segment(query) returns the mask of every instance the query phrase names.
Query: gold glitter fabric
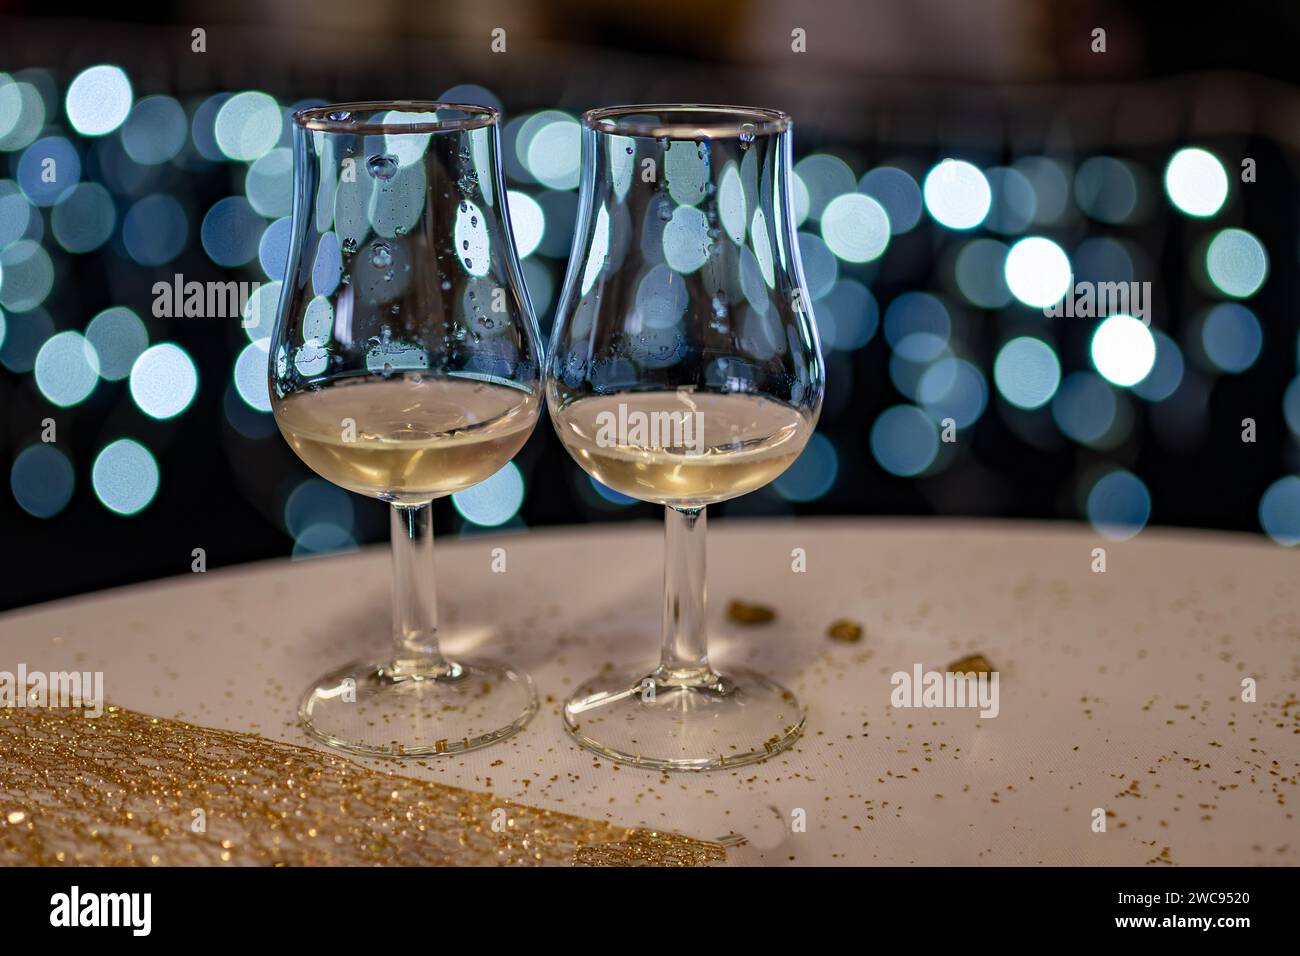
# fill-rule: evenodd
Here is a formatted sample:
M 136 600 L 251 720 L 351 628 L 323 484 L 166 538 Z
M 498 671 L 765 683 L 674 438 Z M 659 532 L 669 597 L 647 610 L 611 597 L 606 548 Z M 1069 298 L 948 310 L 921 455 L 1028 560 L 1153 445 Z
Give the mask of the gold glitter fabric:
M 0 863 L 7 865 L 523 865 L 700 866 L 726 861 L 724 846 L 676 835 L 629 828 L 519 804 L 481 793 L 367 768 L 343 757 L 243 733 L 206 728 L 109 706 L 103 716 L 91 720 L 75 709 L 0 708 Z

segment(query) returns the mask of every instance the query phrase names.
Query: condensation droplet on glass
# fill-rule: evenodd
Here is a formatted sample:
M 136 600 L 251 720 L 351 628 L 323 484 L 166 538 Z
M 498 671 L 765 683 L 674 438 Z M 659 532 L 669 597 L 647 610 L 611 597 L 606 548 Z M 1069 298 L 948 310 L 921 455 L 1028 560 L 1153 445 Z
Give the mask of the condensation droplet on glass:
M 353 237 L 349 236 L 344 239 L 341 247 L 342 251 L 345 255 L 350 255 L 354 254 L 357 248 L 357 240 Z
M 371 264 L 377 269 L 388 269 L 392 264 L 393 258 L 390 246 L 385 242 L 381 240 L 374 243 L 371 250 Z
M 344 123 L 352 121 L 352 114 L 348 111 L 336 111 L 329 113 L 327 117 L 329 121 L 337 123 Z
M 747 123 L 741 126 L 741 131 L 739 135 L 739 142 L 742 149 L 747 149 L 751 146 L 755 139 L 755 128 L 753 124 Z
M 367 162 L 367 168 L 371 175 L 382 181 L 391 180 L 398 170 L 398 164 L 395 157 L 387 155 L 372 155 Z

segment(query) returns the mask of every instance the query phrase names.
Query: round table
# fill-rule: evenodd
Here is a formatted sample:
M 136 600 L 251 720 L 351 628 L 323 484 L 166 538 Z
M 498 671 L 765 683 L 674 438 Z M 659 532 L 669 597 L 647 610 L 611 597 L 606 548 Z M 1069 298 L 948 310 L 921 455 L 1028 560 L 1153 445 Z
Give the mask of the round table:
M 714 523 L 709 532 L 710 655 L 720 667 L 743 663 L 786 683 L 808 707 L 806 731 L 794 748 L 759 764 L 703 774 L 670 774 L 614 765 L 576 747 L 562 731 L 559 709 L 567 693 L 605 664 L 655 659 L 661 623 L 662 530 L 646 522 L 445 538 L 438 545 L 439 596 L 447 650 L 501 657 L 532 673 L 543 702 L 536 719 L 512 740 L 461 756 L 395 762 L 402 774 L 498 795 L 540 808 L 726 842 L 728 863 L 1250 865 L 1300 863 L 1297 782 L 1300 762 L 1300 595 L 1294 554 L 1257 537 L 1152 528 L 1129 542 L 1110 542 L 1075 524 L 836 518 Z M 215 570 L 25 609 L 0 616 L 6 658 L 0 669 L 103 671 L 108 701 L 137 711 L 314 747 L 295 722 L 298 695 L 324 668 L 386 648 L 391 567 L 386 547 L 351 554 Z M 894 707 L 895 674 L 944 669 L 972 653 L 982 655 L 1000 675 L 997 716 L 966 707 Z M 777 616 L 765 624 L 738 624 L 726 615 L 732 599 L 768 605 Z M 841 618 L 862 625 L 859 641 L 833 640 L 827 628 Z

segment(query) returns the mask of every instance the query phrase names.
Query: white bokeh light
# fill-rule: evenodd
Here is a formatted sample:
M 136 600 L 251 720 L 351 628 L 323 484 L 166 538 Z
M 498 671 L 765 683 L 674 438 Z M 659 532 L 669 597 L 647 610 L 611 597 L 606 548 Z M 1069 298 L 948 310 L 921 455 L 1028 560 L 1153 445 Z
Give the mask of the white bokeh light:
M 1173 204 L 1185 214 L 1202 218 L 1212 216 L 1221 208 L 1227 197 L 1228 179 L 1223 166 L 1214 155 L 1205 150 L 1197 148 L 1184 148 L 1173 155 L 1165 171 L 1165 188 Z
M 1090 349 L 1092 360 L 1099 373 L 1114 385 L 1126 387 L 1136 385 L 1149 374 L 1155 363 L 1156 349 L 1154 337 L 1144 323 L 1130 316 L 1118 314 L 1109 317 L 1100 324 L 1093 336 Z
M 130 82 L 123 70 L 116 66 L 100 65 L 83 70 L 70 84 L 65 100 L 65 107 L 70 124 L 81 134 L 87 136 L 102 136 L 115 130 L 127 119 L 133 103 L 133 93 Z
M 1067 255 L 1056 242 L 1040 237 L 1028 237 L 1017 242 L 1008 252 L 1004 267 L 1004 274 L 1008 287 L 1016 298 L 1026 305 L 1037 308 L 1046 308 L 1061 300 L 1069 290 L 1071 282 L 1071 266 Z
M 978 168 L 966 161 L 946 159 L 930 171 L 925 180 L 923 192 L 926 207 L 934 219 L 948 228 L 959 230 L 971 229 L 982 223 L 989 211 L 992 197 L 988 180 Z

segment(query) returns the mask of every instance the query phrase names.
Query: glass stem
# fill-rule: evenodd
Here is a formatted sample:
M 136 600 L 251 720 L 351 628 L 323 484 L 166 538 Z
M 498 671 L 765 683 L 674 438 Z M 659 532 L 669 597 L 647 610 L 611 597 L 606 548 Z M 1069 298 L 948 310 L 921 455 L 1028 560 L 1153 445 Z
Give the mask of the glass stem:
M 394 658 L 391 669 L 393 677 L 435 678 L 455 675 L 460 669 L 443 658 L 439 650 L 432 508 L 430 502 L 420 505 L 392 505 L 391 510 L 391 533 L 394 577 L 393 612 Z
M 708 661 L 705 613 L 706 599 L 706 514 L 705 508 L 689 509 L 665 507 L 665 554 L 664 603 L 661 664 L 656 674 L 657 680 L 674 685 L 702 685 L 717 680 Z

